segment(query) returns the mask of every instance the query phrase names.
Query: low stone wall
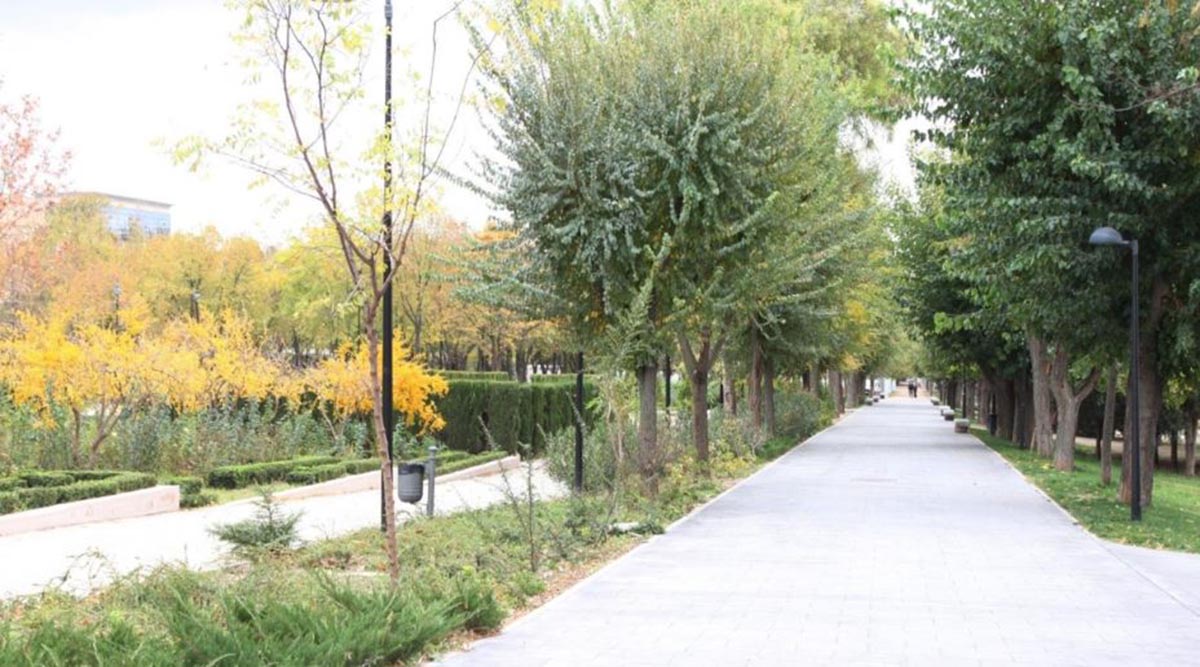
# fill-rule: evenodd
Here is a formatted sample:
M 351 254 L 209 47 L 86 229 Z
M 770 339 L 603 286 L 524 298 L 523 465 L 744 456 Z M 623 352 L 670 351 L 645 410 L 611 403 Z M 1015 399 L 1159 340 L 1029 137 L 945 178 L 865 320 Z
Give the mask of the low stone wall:
M 144 489 L 102 497 L 56 505 L 4 515 L 0 515 L 0 536 L 50 529 L 88 523 L 144 516 L 179 510 L 180 491 L 177 485 L 161 485 Z

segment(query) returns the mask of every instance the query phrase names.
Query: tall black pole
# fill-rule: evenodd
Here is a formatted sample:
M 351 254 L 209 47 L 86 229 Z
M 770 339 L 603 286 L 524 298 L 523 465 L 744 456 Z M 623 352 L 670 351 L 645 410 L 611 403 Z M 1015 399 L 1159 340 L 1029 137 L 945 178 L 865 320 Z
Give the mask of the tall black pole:
M 382 358 L 381 399 L 388 463 L 388 474 L 393 474 L 394 468 L 393 355 L 392 226 L 391 196 L 392 184 L 392 162 L 391 155 L 393 128 L 392 93 L 392 1 L 385 0 L 385 78 L 384 87 L 386 147 L 384 169 L 384 203 L 383 220 L 385 249 L 384 256 L 384 289 L 382 309 Z M 381 482 L 381 527 L 386 530 L 386 509 L 385 485 Z
M 671 393 L 671 380 L 672 376 L 671 359 L 669 355 L 665 355 L 664 372 L 665 394 L 665 409 L 669 411 L 671 407 L 672 400 Z
M 1130 243 L 1132 259 L 1131 346 L 1130 393 L 1131 415 L 1130 454 L 1132 458 L 1131 477 L 1131 520 L 1140 522 L 1142 511 L 1140 433 L 1139 379 L 1140 367 L 1139 256 L 1138 241 L 1134 238 Z
M 577 362 L 575 396 L 575 440 L 574 463 L 574 490 L 579 493 L 583 488 L 583 405 L 584 383 L 584 366 L 583 351 L 577 353 Z

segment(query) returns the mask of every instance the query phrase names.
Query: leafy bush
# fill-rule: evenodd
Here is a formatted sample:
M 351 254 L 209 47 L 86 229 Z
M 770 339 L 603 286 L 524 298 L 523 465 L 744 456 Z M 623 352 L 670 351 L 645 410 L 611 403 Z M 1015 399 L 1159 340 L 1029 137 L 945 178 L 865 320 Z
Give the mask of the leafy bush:
M 0 492 L 11 491 L 15 489 L 26 485 L 23 479 L 16 477 L 0 477 Z
M 77 479 L 69 473 L 57 471 L 25 471 L 18 474 L 19 478 L 23 481 L 25 486 L 32 487 L 45 487 L 64 486 L 72 483 Z
M 605 426 L 600 423 L 585 431 L 583 454 L 583 477 L 585 490 L 606 490 L 612 488 L 618 474 L 616 460 Z M 555 479 L 568 486 L 573 484 L 574 476 L 575 441 L 573 428 L 566 428 L 550 434 L 547 438 L 545 457 L 548 472 Z
M 12 619 L 0 624 L 0 665 L 134 665 L 150 667 L 175 667 L 181 665 L 271 665 L 279 667 L 307 667 L 313 665 L 386 665 L 410 663 L 464 623 L 456 600 L 443 600 L 423 586 L 397 588 L 376 582 L 338 581 L 327 576 L 299 574 L 259 567 L 236 579 L 177 568 L 163 569 L 147 579 L 121 582 L 103 596 L 82 600 L 50 595 L 24 602 Z
M 207 480 L 210 487 L 231 489 L 266 484 L 273 482 L 285 481 L 289 473 L 296 469 L 338 462 L 342 460 L 332 456 L 308 456 L 295 459 L 219 467 L 209 473 Z
M 193 476 L 179 476 L 175 477 L 169 477 L 161 480 L 163 484 L 180 486 L 181 495 L 186 496 L 201 493 L 204 487 L 204 481 L 202 478 Z
M 0 492 L 0 514 L 5 514 L 18 511 L 20 507 L 20 500 L 15 492 L 9 491 Z
M 284 511 L 270 493 L 264 491 L 259 499 L 255 501 L 256 511 L 254 517 L 231 523 L 219 524 L 210 529 L 211 534 L 232 545 L 235 551 L 252 554 L 256 551 L 278 552 L 287 550 L 298 540 L 296 527 L 301 515 Z
M 218 498 L 215 493 L 201 491 L 193 494 L 181 494 L 180 501 L 180 507 L 183 509 L 190 509 L 202 507 L 217 503 Z
M 18 489 L 13 493 L 17 499 L 17 511 L 41 508 L 60 503 L 60 487 L 29 487 Z
M 488 433 L 496 446 L 511 453 L 519 451 L 521 443 L 530 443 L 538 453 L 544 449 L 543 433 L 553 433 L 574 424 L 573 381 L 526 383 L 451 379 L 449 392 L 437 400 L 437 408 L 446 421 L 446 427 L 437 434 L 438 439 L 452 449 L 479 452 L 489 448 Z M 585 381 L 585 403 L 596 394 L 595 384 Z

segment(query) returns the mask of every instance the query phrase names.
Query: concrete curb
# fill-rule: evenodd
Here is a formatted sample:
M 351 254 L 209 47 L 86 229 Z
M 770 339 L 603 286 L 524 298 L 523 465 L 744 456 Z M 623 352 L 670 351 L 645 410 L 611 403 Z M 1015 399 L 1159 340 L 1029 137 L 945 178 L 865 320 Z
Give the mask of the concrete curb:
M 0 516 L 0 536 L 8 536 L 23 533 L 59 528 L 83 524 L 139 517 L 179 510 L 180 488 L 174 485 L 161 485 L 138 490 L 18 512 Z

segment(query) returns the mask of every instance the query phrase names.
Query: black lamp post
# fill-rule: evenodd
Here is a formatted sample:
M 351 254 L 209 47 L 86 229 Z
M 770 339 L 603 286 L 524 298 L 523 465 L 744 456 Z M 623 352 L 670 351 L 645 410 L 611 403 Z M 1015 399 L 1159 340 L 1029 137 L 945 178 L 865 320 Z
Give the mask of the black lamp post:
M 387 138 L 388 151 L 385 155 L 384 174 L 384 208 L 382 221 L 385 250 L 383 259 L 385 281 L 382 308 L 382 346 L 381 401 L 389 467 L 389 474 L 393 474 L 394 468 L 393 361 L 393 295 L 391 275 L 393 269 L 392 256 L 392 217 L 391 204 L 392 174 L 391 145 L 393 122 L 392 99 L 392 24 L 393 12 L 391 0 L 385 0 L 384 8 L 385 18 L 385 73 L 384 90 L 385 114 L 384 125 Z M 386 529 L 386 499 L 383 495 L 384 484 L 381 479 L 381 528 Z
M 1125 240 L 1117 230 L 1107 226 L 1095 229 L 1088 240 L 1091 245 L 1128 247 L 1131 252 L 1132 266 L 1131 316 L 1130 327 L 1131 349 L 1129 406 L 1132 411 L 1130 421 L 1132 427 L 1127 435 L 1128 453 L 1132 460 L 1131 477 L 1131 521 L 1141 521 L 1141 467 L 1139 401 L 1139 358 L 1140 354 L 1139 309 L 1139 262 L 1138 241 L 1134 239 Z

